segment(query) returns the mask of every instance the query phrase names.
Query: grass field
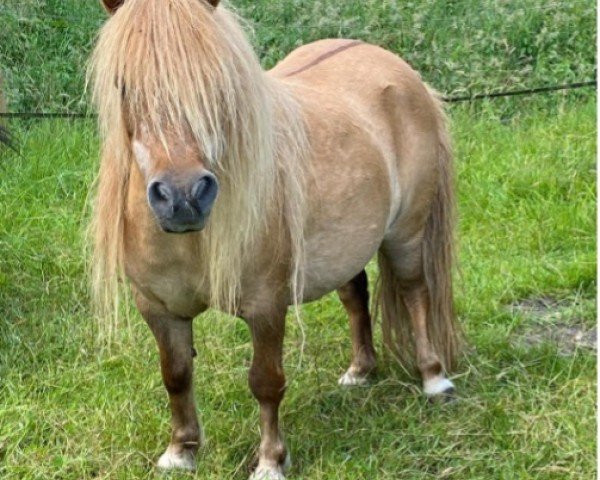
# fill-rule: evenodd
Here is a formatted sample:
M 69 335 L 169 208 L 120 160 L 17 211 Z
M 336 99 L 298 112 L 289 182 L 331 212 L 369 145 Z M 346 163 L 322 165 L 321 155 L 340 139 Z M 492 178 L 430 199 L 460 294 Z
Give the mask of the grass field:
M 596 99 L 592 90 L 449 107 L 455 144 L 459 206 L 459 270 L 456 275 L 456 306 L 470 344 L 454 377 L 461 397 L 451 405 L 428 405 L 415 381 L 389 359 L 383 358 L 372 385 L 350 390 L 338 388 L 336 380 L 348 365 L 350 345 L 346 315 L 334 295 L 304 307 L 305 345 L 297 321 L 290 316 L 285 361 L 289 387 L 282 408 L 282 421 L 294 462 L 289 479 L 596 479 L 596 352 L 588 346 L 596 320 Z M 156 347 L 148 329 L 134 309 L 113 350 L 100 350 L 88 303 L 83 234 L 87 220 L 87 195 L 97 167 L 98 145 L 94 122 L 11 121 L 9 125 L 20 141 L 20 156 L 0 147 L 0 479 L 5 480 L 159 479 L 153 465 L 169 441 L 168 402 L 160 377 Z M 451 93 L 583 80 L 595 76 L 595 3 L 590 1 L 545 2 L 541 0 L 375 1 L 291 0 L 284 2 L 238 0 L 231 2 L 255 24 L 257 49 L 266 68 L 300 43 L 328 36 L 361 37 L 402 53 L 435 88 Z M 4 0 L 0 5 L 0 66 L 6 75 L 10 110 L 74 111 L 89 108 L 82 93 L 84 66 L 95 32 L 104 17 L 96 2 L 69 0 Z M 197 402 L 208 442 L 199 457 L 197 474 L 167 475 L 172 479 L 245 479 L 258 443 L 258 409 L 245 382 L 252 351 L 245 323 L 212 313 L 195 321 Z M 379 331 L 375 342 L 381 353 Z
M 290 479 L 384 479 L 595 478 L 595 353 L 583 348 L 562 352 L 553 342 L 523 342 L 533 330 L 558 324 L 588 328 L 595 324 L 595 100 L 562 103 L 551 116 L 538 110 L 503 123 L 494 110 L 458 108 L 451 110 L 456 147 L 460 208 L 460 274 L 457 278 L 457 308 L 471 345 L 456 375 L 461 400 L 443 407 L 427 405 L 414 382 L 390 361 L 383 361 L 374 385 L 353 390 L 340 389 L 335 381 L 349 361 L 349 342 L 345 315 L 334 295 L 304 308 L 307 342 L 301 359 L 301 332 L 292 317 L 286 344 L 289 387 L 282 410 L 284 426 L 295 462 Z M 152 465 L 168 441 L 168 408 L 159 373 L 156 349 L 144 322 L 133 312 L 118 349 L 102 354 L 94 345 L 95 327 L 88 312 L 81 232 L 85 222 L 84 206 L 95 163 L 97 144 L 93 124 L 50 122 L 19 126 L 23 156 L 4 154 L 0 182 L 0 379 L 0 478 L 9 479 L 155 478 Z M 244 322 L 214 315 L 196 320 L 196 398 L 208 438 L 194 479 L 244 478 L 258 442 L 257 408 L 246 386 L 246 373 L 252 351 Z M 511 307 L 516 301 L 554 298 L 548 311 Z

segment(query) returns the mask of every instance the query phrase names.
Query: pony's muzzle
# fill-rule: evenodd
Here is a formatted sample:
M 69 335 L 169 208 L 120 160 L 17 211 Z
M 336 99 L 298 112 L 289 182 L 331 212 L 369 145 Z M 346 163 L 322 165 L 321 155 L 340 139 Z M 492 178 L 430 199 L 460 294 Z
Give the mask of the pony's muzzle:
M 208 171 L 191 181 L 177 181 L 167 176 L 153 180 L 148 186 L 147 195 L 149 204 L 160 226 L 165 232 L 174 233 L 182 233 L 198 231 L 204 228 L 218 193 L 218 183 L 215 176 Z

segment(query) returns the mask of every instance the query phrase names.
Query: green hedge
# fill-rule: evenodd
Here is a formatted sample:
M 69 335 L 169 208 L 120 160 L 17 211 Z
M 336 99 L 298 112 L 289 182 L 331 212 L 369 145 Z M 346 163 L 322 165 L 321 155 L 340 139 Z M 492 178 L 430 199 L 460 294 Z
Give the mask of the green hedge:
M 325 37 L 347 37 L 363 39 L 397 52 L 416 68 L 431 85 L 447 94 L 455 94 L 586 80 L 595 77 L 595 2 L 588 0 L 559 1 L 529 0 L 413 0 L 344 0 L 232 0 L 231 4 L 248 20 L 255 33 L 254 41 L 265 67 L 270 67 L 296 46 Z M 5 72 L 10 110 L 79 111 L 88 108 L 84 92 L 85 65 L 97 31 L 106 16 L 97 2 L 92 0 L 3 0 L 0 6 L 0 67 Z

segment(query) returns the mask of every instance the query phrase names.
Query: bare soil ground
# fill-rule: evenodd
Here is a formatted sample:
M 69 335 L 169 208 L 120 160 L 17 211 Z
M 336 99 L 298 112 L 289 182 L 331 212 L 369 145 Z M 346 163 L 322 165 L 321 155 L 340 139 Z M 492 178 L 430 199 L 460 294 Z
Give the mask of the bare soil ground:
M 572 311 L 577 311 L 577 305 L 569 300 L 564 300 L 546 296 L 523 299 L 510 305 L 512 312 L 523 316 L 526 320 L 515 332 L 515 343 L 522 346 L 535 347 L 548 343 L 557 345 L 560 355 L 571 355 L 579 349 L 597 351 L 597 328 L 586 325 L 584 321 L 575 314 L 574 316 Z

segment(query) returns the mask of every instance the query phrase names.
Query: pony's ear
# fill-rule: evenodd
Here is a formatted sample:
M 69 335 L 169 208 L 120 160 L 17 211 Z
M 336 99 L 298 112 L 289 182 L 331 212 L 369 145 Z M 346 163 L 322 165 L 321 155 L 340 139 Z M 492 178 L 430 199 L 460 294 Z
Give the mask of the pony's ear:
M 107 11 L 108 13 L 113 14 L 122 6 L 125 0 L 101 0 L 101 2 L 104 7 Z
M 207 2 L 215 8 L 217 7 L 220 2 L 220 0 L 206 0 Z

